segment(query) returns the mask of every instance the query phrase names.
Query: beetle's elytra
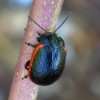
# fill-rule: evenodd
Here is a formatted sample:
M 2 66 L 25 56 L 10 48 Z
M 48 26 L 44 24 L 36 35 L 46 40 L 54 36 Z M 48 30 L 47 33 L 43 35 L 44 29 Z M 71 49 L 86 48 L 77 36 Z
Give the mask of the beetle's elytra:
M 28 17 L 42 29 L 47 33 L 43 35 L 37 32 L 38 33 L 40 37 L 37 37 L 37 41 L 40 43 L 38 45 L 34 45 L 30 43 L 25 43 L 29 46 L 33 47 L 34 49 L 34 51 L 33 52 L 30 60 L 26 62 L 25 66 L 25 69 L 29 70 L 28 71 L 28 75 L 24 76 L 22 79 L 29 77 L 31 80 L 33 82 L 38 85 L 40 85 L 44 86 L 49 85 L 53 83 L 60 78 L 61 75 L 65 66 L 65 62 L 67 50 L 66 49 L 65 44 L 62 38 L 58 36 L 55 32 L 58 30 L 67 19 L 69 17 L 70 13 L 69 14 L 65 20 L 63 22 L 54 32 L 54 33 L 48 32 L 44 29 L 38 24 L 30 17 Z

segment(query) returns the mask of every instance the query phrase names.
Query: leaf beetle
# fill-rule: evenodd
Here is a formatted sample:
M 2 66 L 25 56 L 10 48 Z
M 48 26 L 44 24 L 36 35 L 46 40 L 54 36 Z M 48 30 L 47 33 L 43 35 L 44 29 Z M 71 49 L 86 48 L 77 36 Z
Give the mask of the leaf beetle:
M 65 45 L 64 40 L 55 33 L 57 31 L 64 23 L 68 18 L 70 14 L 70 11 L 68 15 L 66 18 L 62 23 L 54 32 L 54 33 L 50 32 L 48 32 L 44 29 L 29 16 L 28 15 L 29 19 L 30 19 L 37 25 L 47 33 L 42 35 L 38 32 L 37 32 L 40 37 L 37 37 L 37 41 L 40 43 L 38 45 L 34 45 L 30 43 L 25 42 L 25 44 L 34 48 L 34 50 L 32 54 L 31 59 L 25 63 L 25 69 L 28 70 L 28 75 L 24 76 L 22 79 L 29 77 L 33 83 L 37 84 L 38 85 L 45 86 L 53 84 L 55 81 L 59 79 L 62 73 L 65 66 L 65 62 L 67 51 Z

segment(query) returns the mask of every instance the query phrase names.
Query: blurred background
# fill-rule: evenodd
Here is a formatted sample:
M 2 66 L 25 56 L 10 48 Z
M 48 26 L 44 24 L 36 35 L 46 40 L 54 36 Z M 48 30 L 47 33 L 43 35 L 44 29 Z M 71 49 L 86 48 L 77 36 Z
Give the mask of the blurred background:
M 72 13 L 70 17 L 64 25 L 57 31 L 58 33 L 65 41 L 68 52 L 67 54 L 66 65 L 65 69 L 60 79 L 54 84 L 50 86 L 44 87 L 40 87 L 38 96 L 37 100 L 100 100 L 100 0 L 65 0 L 57 25 L 58 27 L 67 15 L 70 10 Z M 26 26 L 27 21 L 27 17 L 29 13 L 32 0 L 0 0 L 0 100 L 7 100 L 9 94 L 10 88 L 12 82 L 14 71 L 21 46 L 22 40 L 24 33 L 24 29 Z

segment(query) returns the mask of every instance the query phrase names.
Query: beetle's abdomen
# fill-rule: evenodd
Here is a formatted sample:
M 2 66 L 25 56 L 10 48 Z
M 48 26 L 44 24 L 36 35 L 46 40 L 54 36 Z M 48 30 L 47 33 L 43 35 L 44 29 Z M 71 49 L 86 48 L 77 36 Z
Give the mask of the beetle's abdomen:
M 33 82 L 39 85 L 49 85 L 53 83 L 57 80 L 58 80 L 61 75 L 65 65 L 66 53 L 66 51 L 62 48 L 55 49 L 49 46 L 45 46 L 41 48 L 37 51 L 37 52 L 34 58 L 34 60 L 32 64 L 32 66 L 30 72 L 30 77 Z

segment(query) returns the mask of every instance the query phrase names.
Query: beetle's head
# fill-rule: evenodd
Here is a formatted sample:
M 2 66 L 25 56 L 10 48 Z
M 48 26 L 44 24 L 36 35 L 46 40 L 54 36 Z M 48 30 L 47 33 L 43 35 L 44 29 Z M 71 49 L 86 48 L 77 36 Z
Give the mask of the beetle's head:
M 42 36 L 37 38 L 37 39 L 40 43 L 48 45 L 54 47 L 52 48 L 57 48 L 63 46 L 65 46 L 63 39 L 60 37 L 55 33 L 46 33 L 48 34 L 43 34 Z

